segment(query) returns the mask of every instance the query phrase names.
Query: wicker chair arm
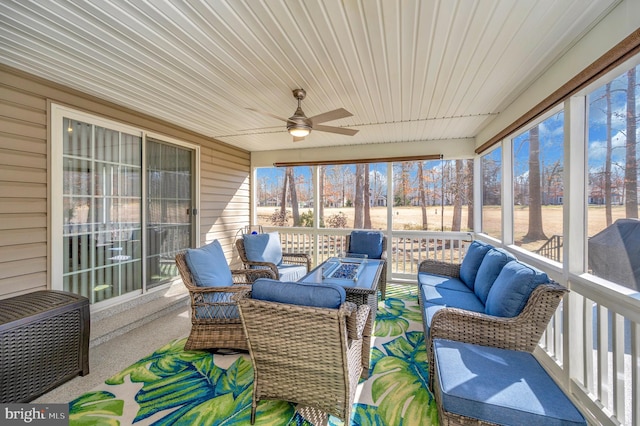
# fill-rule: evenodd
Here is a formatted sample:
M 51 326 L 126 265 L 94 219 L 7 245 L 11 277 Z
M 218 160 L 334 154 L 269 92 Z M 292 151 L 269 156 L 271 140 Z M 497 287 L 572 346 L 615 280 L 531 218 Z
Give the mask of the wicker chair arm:
M 446 262 L 428 259 L 421 262 L 419 268 L 419 272 L 427 272 L 432 274 L 450 276 L 454 278 L 459 278 L 460 274 L 460 265 Z
M 508 349 L 526 351 L 531 352 L 538 340 L 532 343 L 524 334 L 515 332 L 522 321 L 517 317 L 506 318 L 493 316 L 482 313 L 474 312 L 457 308 L 443 308 L 434 314 L 429 330 L 429 342 L 436 338 L 460 341 L 486 346 L 498 347 Z
M 273 271 L 272 269 L 239 269 L 235 270 L 231 270 L 232 276 L 235 283 L 251 283 L 255 282 L 258 278 L 266 278 L 277 279 L 277 275 Z
M 308 272 L 311 267 L 311 256 L 307 253 L 283 253 L 283 263 L 294 264 L 298 264 L 306 266 Z
M 362 304 L 351 312 L 351 313 L 347 318 L 347 326 L 348 338 L 356 340 L 362 339 L 363 335 L 369 316 L 371 308 L 367 305 Z M 350 302 L 345 302 L 351 304 L 355 307 L 356 305 Z
M 278 274 L 277 266 L 273 263 L 269 262 L 265 262 L 251 261 L 248 260 L 244 262 L 247 267 L 252 270 L 263 269 L 267 269 L 271 271 L 272 271 L 276 278 L 277 280 Z
M 206 294 L 225 293 L 232 293 L 232 298 L 239 293 L 243 293 L 251 289 L 250 285 L 242 284 L 234 284 L 233 286 L 219 287 L 199 287 L 191 288 L 189 292 L 193 306 L 198 305 L 198 306 L 213 305 L 217 303 L 205 297 Z
M 231 286 L 217 287 L 197 287 L 189 291 L 195 294 L 218 293 L 235 293 L 245 291 L 251 288 L 250 284 L 239 283 L 235 283 Z
M 556 283 L 542 284 L 534 290 L 522 311 L 518 316 L 509 318 L 492 316 L 482 313 L 473 312 L 455 308 L 444 308 L 435 313 L 430 324 L 429 337 L 429 345 L 435 337 L 495 347 L 532 352 L 536 346 L 549 321 L 555 312 L 563 296 L 568 290 Z

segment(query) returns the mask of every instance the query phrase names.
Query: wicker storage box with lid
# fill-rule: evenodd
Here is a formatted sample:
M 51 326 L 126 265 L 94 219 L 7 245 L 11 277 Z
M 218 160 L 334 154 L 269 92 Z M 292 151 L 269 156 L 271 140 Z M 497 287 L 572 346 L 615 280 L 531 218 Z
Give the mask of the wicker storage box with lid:
M 88 351 L 90 327 L 89 300 L 85 297 L 61 291 L 44 290 L 0 300 L 0 403 L 28 402 L 80 374 L 84 376 L 89 373 Z

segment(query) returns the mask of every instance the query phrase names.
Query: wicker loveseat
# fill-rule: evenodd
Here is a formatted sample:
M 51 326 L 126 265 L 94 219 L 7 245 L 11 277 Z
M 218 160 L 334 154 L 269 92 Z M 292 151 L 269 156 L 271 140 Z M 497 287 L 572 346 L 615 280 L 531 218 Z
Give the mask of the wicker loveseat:
M 427 259 L 420 264 L 418 273 L 419 301 L 422 310 L 427 348 L 431 362 L 433 338 L 441 338 L 488 346 L 532 352 L 565 293 L 567 289 L 549 279 L 547 274 L 519 261 L 512 255 L 503 250 L 476 240 L 469 247 L 461 265 L 457 265 Z
M 418 297 L 422 312 L 426 346 L 429 358 L 430 384 L 434 390 L 434 339 L 443 339 L 531 353 L 539 342 L 541 336 L 564 295 L 569 290 L 550 279 L 545 273 L 517 260 L 514 256 L 503 250 L 475 240 L 469 247 L 462 263 L 458 265 L 432 260 L 423 261 L 419 266 L 418 279 Z M 446 410 L 440 417 L 447 417 Z

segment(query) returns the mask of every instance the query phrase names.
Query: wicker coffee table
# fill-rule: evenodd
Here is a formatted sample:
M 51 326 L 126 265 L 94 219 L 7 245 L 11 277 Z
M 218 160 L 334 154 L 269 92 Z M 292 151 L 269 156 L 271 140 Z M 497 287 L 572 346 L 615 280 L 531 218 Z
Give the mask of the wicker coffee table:
M 365 304 L 369 305 L 371 309 L 371 318 L 374 320 L 377 312 L 377 292 L 380 275 L 384 264 L 384 260 L 372 259 L 350 258 L 343 258 L 331 257 L 311 271 L 299 281 L 301 282 L 330 283 L 338 284 L 344 287 L 346 292 L 346 300 L 360 305 Z

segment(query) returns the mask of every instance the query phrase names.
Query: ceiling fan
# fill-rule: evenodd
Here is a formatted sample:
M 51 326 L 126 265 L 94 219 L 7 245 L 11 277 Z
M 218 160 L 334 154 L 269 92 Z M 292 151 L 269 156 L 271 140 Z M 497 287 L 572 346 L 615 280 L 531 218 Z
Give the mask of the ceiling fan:
M 303 89 L 293 89 L 293 97 L 298 100 L 298 106 L 293 116 L 285 118 L 276 115 L 251 108 L 248 109 L 286 122 L 287 131 L 292 135 L 294 142 L 302 141 L 312 130 L 335 133 L 352 136 L 356 134 L 358 130 L 346 128 L 322 125 L 320 123 L 331 121 L 352 116 L 353 114 L 343 108 L 330 111 L 307 118 L 301 108 L 301 101 L 306 97 L 306 91 Z

